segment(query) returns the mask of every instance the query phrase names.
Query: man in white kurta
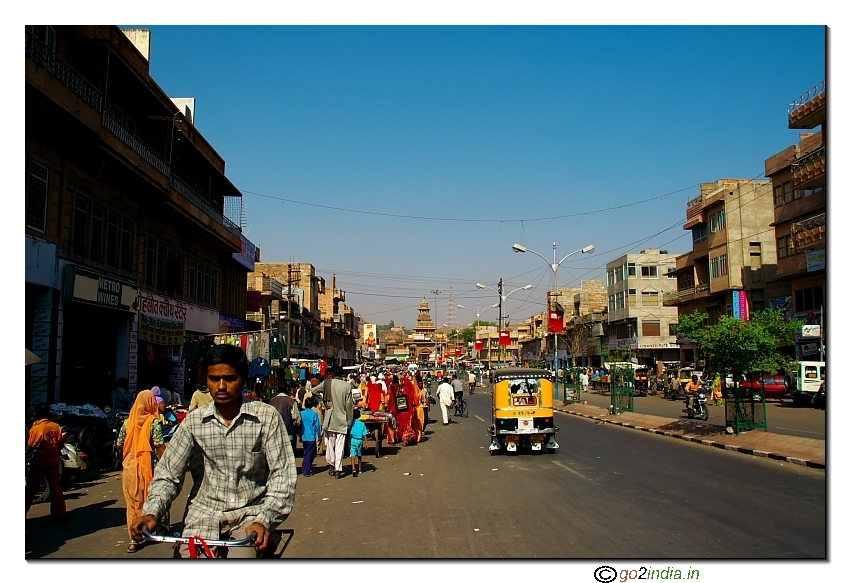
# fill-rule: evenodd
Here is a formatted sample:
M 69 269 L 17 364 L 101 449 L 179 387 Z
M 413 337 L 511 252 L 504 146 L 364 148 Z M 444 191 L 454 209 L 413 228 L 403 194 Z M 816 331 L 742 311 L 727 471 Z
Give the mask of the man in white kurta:
M 454 397 L 454 389 L 450 383 L 444 381 L 437 387 L 437 398 L 440 404 L 443 420 L 443 426 L 449 425 L 449 417 L 448 408 L 451 407 Z

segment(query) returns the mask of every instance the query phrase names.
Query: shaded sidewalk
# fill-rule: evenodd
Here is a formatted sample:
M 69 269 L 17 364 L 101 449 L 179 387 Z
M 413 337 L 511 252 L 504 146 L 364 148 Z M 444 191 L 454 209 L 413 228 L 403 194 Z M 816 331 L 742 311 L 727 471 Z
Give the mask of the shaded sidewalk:
M 556 410 L 564 413 L 671 437 L 750 455 L 774 459 L 825 470 L 825 440 L 820 440 L 779 434 L 757 430 L 736 434 L 727 434 L 724 427 L 686 420 L 673 420 L 664 417 L 635 413 L 621 413 L 617 415 L 610 415 L 607 409 L 590 405 L 573 404 L 565 406 L 555 406 Z

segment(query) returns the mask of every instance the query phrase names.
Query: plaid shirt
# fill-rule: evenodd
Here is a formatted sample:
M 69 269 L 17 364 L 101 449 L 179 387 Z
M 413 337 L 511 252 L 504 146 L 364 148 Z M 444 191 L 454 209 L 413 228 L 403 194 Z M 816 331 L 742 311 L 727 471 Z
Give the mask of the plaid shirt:
M 286 519 L 292 510 L 295 498 L 296 472 L 293 451 L 280 414 L 272 406 L 256 401 L 243 401 L 240 411 L 228 427 L 218 415 L 214 403 L 203 406 L 188 414 L 175 433 L 156 469 L 142 513 L 162 517 L 179 492 L 188 464 L 193 457 L 202 476 L 200 487 L 196 484 L 197 494 L 190 501 L 184 524 L 183 535 L 215 539 L 239 526 L 257 522 L 270 530 Z

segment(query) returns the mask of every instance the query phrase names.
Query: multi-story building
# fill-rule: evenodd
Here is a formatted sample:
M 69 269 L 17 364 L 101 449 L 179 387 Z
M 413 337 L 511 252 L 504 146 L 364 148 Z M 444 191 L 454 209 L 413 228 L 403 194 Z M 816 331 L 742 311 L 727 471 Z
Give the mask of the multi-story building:
M 353 312 L 345 303 L 345 292 L 336 287 L 336 277 L 334 273 L 331 277 L 330 287 L 324 287 L 319 294 L 319 303 L 321 315 L 321 340 L 320 355 L 331 364 L 348 365 L 354 364 L 357 354 L 358 321 Z
M 664 295 L 677 290 L 676 269 L 676 258 L 663 250 L 648 248 L 639 253 L 623 255 L 607 264 L 607 292 L 608 348 L 610 352 L 628 350 L 642 363 L 650 359 L 657 361 L 679 362 L 679 348 L 676 337 L 675 327 L 678 322 L 678 311 L 676 306 L 664 306 Z
M 707 311 L 710 324 L 717 323 L 721 314 L 748 319 L 749 312 L 765 309 L 765 285 L 776 278 L 776 250 L 773 229 L 773 191 L 770 182 L 765 180 L 721 179 L 716 182 L 701 184 L 701 194 L 687 203 L 684 228 L 692 232 L 693 250 L 676 257 L 676 269 L 669 274 L 676 277 L 676 290 L 664 294 L 664 306 L 677 307 L 679 315 Z M 680 362 L 693 364 L 698 358 L 693 346 L 680 337 Z
M 240 192 L 225 175 L 225 162 L 194 126 L 194 99 L 170 99 L 149 75 L 150 33 L 144 30 L 124 31 L 115 26 L 46 26 L 26 26 L 25 36 L 26 310 L 26 345 L 43 359 L 27 371 L 26 402 L 107 403 L 117 377 L 128 377 L 132 388 L 168 384 L 182 392 L 186 371 L 180 362 L 181 346 L 190 336 L 247 329 L 245 275 L 253 269 L 256 248 L 241 235 Z
M 288 262 L 258 262 L 255 266 L 254 279 L 249 278 L 248 288 L 258 291 L 262 291 L 269 304 L 262 304 L 269 309 L 267 315 L 255 314 L 251 316 L 261 321 L 267 321 L 288 338 L 289 356 L 293 358 L 318 358 L 326 356 L 320 349 L 322 344 L 322 315 L 319 297 L 324 293 L 325 285 L 324 279 L 316 276 L 315 268 L 311 263 Z
M 808 325 L 822 324 L 826 301 L 826 99 L 825 83 L 821 82 L 789 105 L 788 124 L 789 129 L 821 129 L 813 133 L 801 133 L 798 144 L 785 149 L 765 161 L 765 174 L 771 181 L 774 209 L 773 220 L 777 253 L 777 267 L 776 278 L 767 284 L 767 298 L 769 305 L 785 309 L 788 315 L 804 320 Z M 797 357 L 801 359 L 814 359 L 820 347 L 817 338 L 801 337 L 797 341 Z M 822 327 L 817 334 L 826 333 Z
M 563 366 L 601 366 L 601 359 L 607 352 L 607 346 L 603 346 L 600 339 L 604 333 L 603 323 L 606 304 L 605 282 L 601 280 L 582 280 L 579 287 L 560 289 L 547 292 L 547 301 L 550 308 L 555 306 L 554 301 L 557 297 L 558 308 L 564 313 L 564 331 L 558 335 L 558 350 L 559 364 Z M 526 321 L 527 333 L 518 339 L 521 346 L 518 359 L 523 362 L 537 362 L 544 361 L 550 366 L 554 366 L 555 336 L 548 330 L 548 313 L 537 313 Z M 581 335 L 580 347 L 573 342 L 574 328 L 590 323 L 590 334 Z

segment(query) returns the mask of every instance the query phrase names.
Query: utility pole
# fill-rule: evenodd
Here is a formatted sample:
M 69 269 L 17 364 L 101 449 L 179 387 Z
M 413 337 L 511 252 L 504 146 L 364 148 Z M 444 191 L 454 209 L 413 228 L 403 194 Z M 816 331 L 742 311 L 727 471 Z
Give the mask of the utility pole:
M 289 360 L 291 348 L 291 310 L 292 264 L 288 262 L 287 291 L 287 329 L 285 343 L 286 341 L 286 358 Z
M 290 359 L 292 343 L 291 341 L 292 327 L 291 321 L 292 317 L 291 302 L 293 296 L 292 289 L 294 282 L 300 280 L 300 268 L 293 270 L 291 261 L 287 266 L 287 313 L 286 340 L 285 338 L 286 353 L 285 358 Z
M 503 287 L 503 278 L 500 277 L 498 287 L 499 299 L 499 315 L 498 328 L 499 348 L 499 352 L 500 360 L 502 357 L 502 346 L 501 341 L 502 321 Z

